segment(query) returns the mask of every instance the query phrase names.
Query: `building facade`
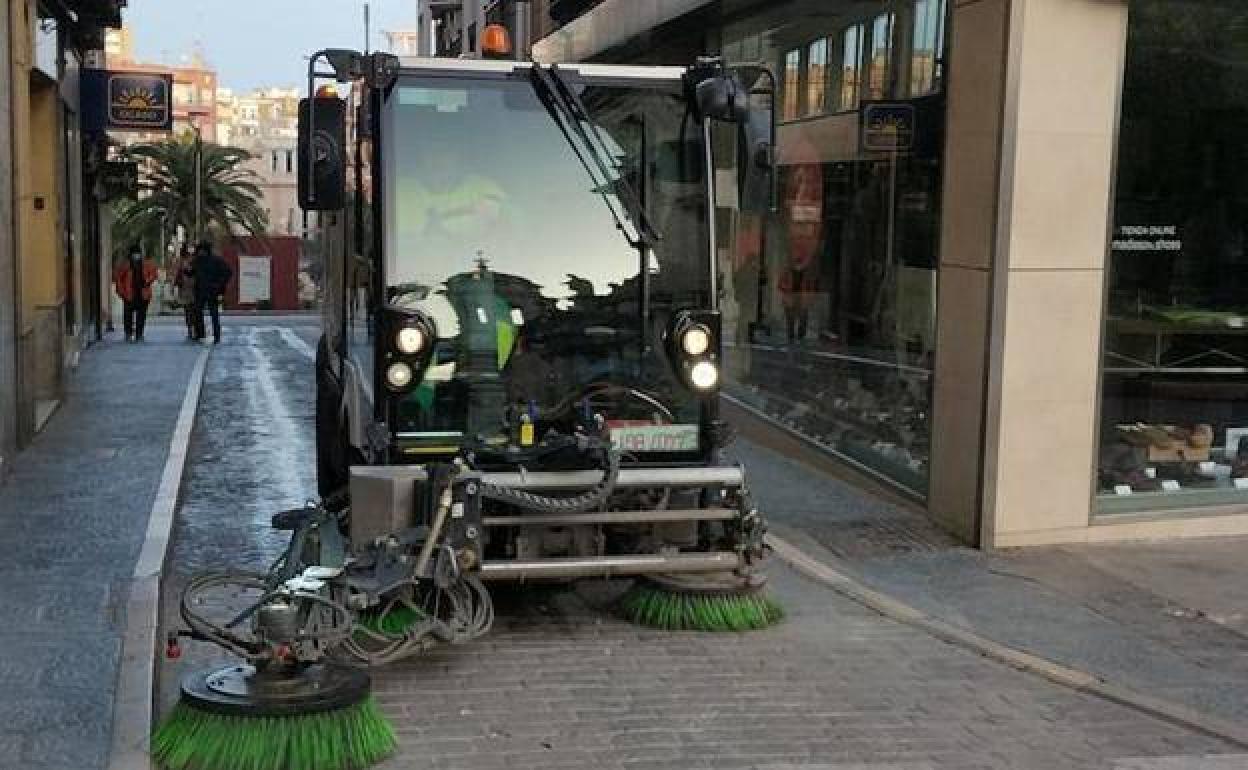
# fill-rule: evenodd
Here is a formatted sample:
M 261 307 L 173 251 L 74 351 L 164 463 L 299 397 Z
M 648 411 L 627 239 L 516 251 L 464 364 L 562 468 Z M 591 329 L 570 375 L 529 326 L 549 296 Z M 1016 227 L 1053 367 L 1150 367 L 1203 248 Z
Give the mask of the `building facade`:
M 103 293 L 100 244 L 97 231 L 90 226 L 95 199 L 91 181 L 92 145 L 82 136 L 80 74 L 88 59 L 103 47 L 103 30 L 120 24 L 121 0 L 45 3 L 34 0 L 8 2 L 0 20 L 0 50 L 4 66 L 0 76 L 0 267 L 0 479 L 14 454 L 38 432 L 63 398 L 65 379 L 76 365 L 80 351 L 99 336 Z
M 1235 0 L 662 0 L 652 1 L 550 2 L 550 31 L 533 45 L 535 60 L 686 64 L 701 54 L 719 54 L 731 63 L 765 63 L 777 78 L 779 196 L 775 213 L 759 221 L 721 207 L 721 305 L 729 370 L 724 399 L 741 422 L 782 435 L 909 499 L 966 541 L 988 547 L 1248 532 L 1248 239 L 1244 231 L 1248 158 L 1241 140 L 1248 117 L 1248 8 Z
M 220 143 L 247 149 L 255 157 L 246 164 L 257 176 L 257 184 L 262 193 L 263 205 L 269 218 L 270 233 L 274 235 L 301 235 L 303 230 L 302 211 L 299 207 L 296 188 L 299 88 L 267 88 L 240 95 L 225 89 L 219 90 L 217 99 L 218 131 Z

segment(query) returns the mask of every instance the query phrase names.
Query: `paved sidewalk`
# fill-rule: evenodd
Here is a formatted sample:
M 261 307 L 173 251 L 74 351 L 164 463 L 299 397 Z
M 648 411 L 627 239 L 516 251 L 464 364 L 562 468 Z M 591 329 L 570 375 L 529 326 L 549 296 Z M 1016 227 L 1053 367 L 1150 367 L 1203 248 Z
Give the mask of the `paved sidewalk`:
M 128 585 L 144 535 L 188 379 L 202 347 L 186 343 L 178 326 L 153 322 L 142 345 L 126 345 L 116 336 L 87 350 L 69 382 L 64 403 L 32 445 L 17 456 L 11 477 L 0 488 L 0 662 L 0 768 L 86 770 L 105 767 L 111 746 L 113 706 Z
M 810 471 L 804 464 L 743 441 L 736 450 L 754 480 L 752 488 L 768 514 L 774 531 L 820 560 L 923 612 L 993 640 L 1093 674 L 1144 695 L 1165 699 L 1233 723 L 1248 724 L 1248 559 L 1244 558 L 1248 540 L 1230 538 L 1129 544 L 1015 549 L 987 553 L 958 546 L 923 516 L 867 496 L 844 482 Z

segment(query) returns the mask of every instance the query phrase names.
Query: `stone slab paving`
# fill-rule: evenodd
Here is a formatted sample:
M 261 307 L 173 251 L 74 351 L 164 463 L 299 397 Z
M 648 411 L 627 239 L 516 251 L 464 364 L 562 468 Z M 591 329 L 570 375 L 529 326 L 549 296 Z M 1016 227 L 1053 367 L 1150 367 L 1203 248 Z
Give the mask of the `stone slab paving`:
M 756 482 L 751 486 L 778 533 L 842 571 L 922 611 L 997 641 L 1102 677 L 1146 695 L 1167 699 L 1231 722 L 1248 724 L 1248 639 L 1236 614 L 1248 609 L 1248 560 L 1242 557 L 1245 539 L 1195 540 L 1157 544 L 1010 549 L 987 553 L 926 538 L 918 547 L 911 536 L 893 537 L 895 531 L 910 532 L 932 526 L 922 515 L 870 497 L 842 481 L 810 472 L 804 464 L 757 446 L 742 444 L 735 449 Z
M 378 672 L 375 685 L 381 705 L 398 721 L 403 751 L 383 768 L 731 768 L 760 767 L 1107 768 L 1126 758 L 1218 754 L 1248 763 L 1234 748 L 994 663 L 860 608 L 778 565 L 772 565 L 773 589 L 791 615 L 775 630 L 739 635 L 652 632 L 616 620 L 609 611 L 610 590 L 549 591 L 501 597 L 499 625 L 489 637 L 459 648 L 439 648 L 426 657 Z
M 0 487 L 0 637 L 0 768 L 78 770 L 105 767 L 111 743 L 112 713 L 126 594 L 189 377 L 202 348 L 185 342 L 176 326 L 152 323 L 145 343 L 130 345 L 112 339 L 88 348 L 68 382 L 66 399 L 33 444 L 15 458 L 11 476 Z
M 500 591 L 498 627 L 484 639 L 375 672 L 377 697 L 399 726 L 403 748 L 384 768 L 807 768 L 891 770 L 1114 767 L 1116 762 L 1209 756 L 1236 761 L 1232 747 L 999 665 L 874 614 L 774 563 L 773 587 L 792 615 L 777 629 L 746 635 L 674 634 L 643 630 L 614 618 L 608 607 L 623 583 L 586 585 L 574 591 L 536 588 Z M 278 506 L 299 504 L 312 485 L 310 462 L 312 374 L 309 359 L 264 320 L 232 326 L 210 364 L 165 593 L 166 620 L 181 582 L 197 566 L 264 566 L 281 545 L 266 523 Z M 162 664 L 161 703 L 169 708 L 180 673 L 221 657 L 210 648 L 189 645 L 182 661 Z M 764 467 L 756 470 L 759 480 L 779 486 L 785 478 Z M 808 495 L 819 491 L 803 480 Z

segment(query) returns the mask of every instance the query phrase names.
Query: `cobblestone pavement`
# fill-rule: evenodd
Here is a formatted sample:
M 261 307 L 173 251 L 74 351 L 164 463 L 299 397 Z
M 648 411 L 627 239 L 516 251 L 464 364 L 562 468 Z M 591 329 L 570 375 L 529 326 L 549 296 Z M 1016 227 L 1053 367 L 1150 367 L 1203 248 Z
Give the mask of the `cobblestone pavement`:
M 113 339 L 88 348 L 67 384 L 67 399 L 32 445 L 16 457 L 11 477 L 0 488 L 0 659 L 0 768 L 76 770 L 104 767 L 111 746 L 112 711 L 126 595 L 188 379 L 201 348 L 185 343 L 176 327 L 151 323 L 145 343 L 131 346 Z
M 1201 767 L 1204 762 L 1241 762 L 1226 745 L 996 664 L 880 617 L 773 563 L 773 589 L 791 614 L 777 629 L 745 635 L 653 633 L 616 620 L 609 611 L 610 599 L 624 584 L 589 584 L 574 590 L 504 590 L 498 597 L 499 621 L 490 636 L 461 647 L 440 648 L 424 658 L 375 672 L 376 696 L 400 728 L 402 750 L 384 768 L 771 768 L 909 770 L 990 768 Z M 259 319 L 255 326 L 233 325 L 210 363 L 177 526 L 165 608 L 191 569 L 206 566 L 262 567 L 282 545 L 266 526 L 272 511 L 301 502 L 312 486 L 311 449 L 312 425 L 311 329 L 278 327 Z M 170 707 L 180 673 L 218 657 L 212 649 L 189 645 L 182 661 L 162 664 L 161 704 Z
M 1248 560 L 1243 558 L 1245 539 L 1219 539 L 1150 544 L 1013 549 L 989 553 L 958 546 L 942 535 L 928 536 L 933 525 L 923 516 L 866 495 L 842 481 L 810 472 L 804 465 L 761 447 L 742 445 L 736 451 L 755 480 L 753 488 L 776 531 L 804 549 L 870 585 L 925 612 L 998 641 L 1098 675 L 1145 694 L 1164 698 L 1232 722 L 1248 723 L 1248 637 L 1241 618 L 1248 609 Z

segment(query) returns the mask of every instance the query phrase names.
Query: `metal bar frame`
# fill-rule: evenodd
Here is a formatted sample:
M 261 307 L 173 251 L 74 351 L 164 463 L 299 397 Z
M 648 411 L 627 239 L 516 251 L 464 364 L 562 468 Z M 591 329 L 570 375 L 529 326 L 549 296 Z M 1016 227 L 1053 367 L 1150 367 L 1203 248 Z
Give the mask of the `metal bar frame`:
M 642 489 L 666 487 L 741 487 L 745 484 L 744 469 L 739 466 L 627 468 L 619 470 L 615 487 L 623 489 Z M 603 470 L 584 470 L 583 471 L 487 472 L 479 475 L 482 482 L 496 486 L 528 490 L 574 490 L 591 488 L 603 481 Z M 427 470 L 421 465 L 365 465 L 351 467 L 351 477 L 389 478 L 414 482 L 427 481 Z
M 741 569 L 744 565 L 742 556 L 734 552 L 719 551 L 704 553 L 684 553 L 611 556 L 583 558 L 557 558 L 533 560 L 506 560 L 486 561 L 481 565 L 479 577 L 485 581 L 630 576 L 650 574 L 661 574 L 729 572 Z
M 728 521 L 736 519 L 740 515 L 738 511 L 722 508 L 675 510 L 590 512 L 575 514 L 541 514 L 510 516 L 487 516 L 483 518 L 484 526 L 497 528 L 506 527 L 561 526 L 627 523 L 651 523 L 701 521 Z

